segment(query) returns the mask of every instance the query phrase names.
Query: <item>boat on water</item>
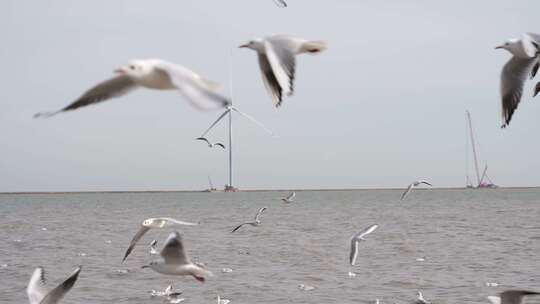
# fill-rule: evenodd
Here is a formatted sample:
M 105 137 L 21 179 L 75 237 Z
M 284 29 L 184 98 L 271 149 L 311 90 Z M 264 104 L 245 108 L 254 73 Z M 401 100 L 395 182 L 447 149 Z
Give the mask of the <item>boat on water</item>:
M 209 188 L 205 190 L 201 191 L 204 192 L 214 192 L 218 190 L 214 187 L 214 186 L 210 177 L 211 176 L 208 176 Z
M 467 127 L 466 144 L 466 188 L 471 189 L 495 189 L 499 187 L 492 182 L 490 178 L 487 173 L 488 168 L 487 163 L 484 167 L 482 175 L 479 174 L 478 156 L 477 152 L 471 115 L 467 109 L 466 114 L 466 121 L 468 128 Z M 474 186 L 470 178 L 469 173 L 469 146 L 472 151 L 477 182 L 477 186 Z

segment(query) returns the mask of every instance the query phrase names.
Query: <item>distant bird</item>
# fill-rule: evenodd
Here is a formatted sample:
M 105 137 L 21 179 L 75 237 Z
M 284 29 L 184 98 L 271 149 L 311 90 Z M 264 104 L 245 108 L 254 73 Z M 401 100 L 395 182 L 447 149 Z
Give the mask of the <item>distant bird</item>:
M 218 294 L 217 299 L 217 304 L 226 304 L 230 303 L 230 300 L 228 299 L 222 299 Z
M 509 125 L 513 115 L 518 106 L 522 96 L 525 82 L 529 75 L 534 77 L 538 69 L 540 35 L 531 33 L 524 33 L 520 39 L 511 39 L 494 49 L 505 49 L 514 56 L 505 64 L 501 73 L 500 88 L 502 103 L 502 108 L 503 128 Z M 536 85 L 534 97 L 540 89 L 540 83 Z
M 378 225 L 374 224 L 352 236 L 351 240 L 350 257 L 350 263 L 353 267 L 355 265 L 358 253 L 358 248 L 360 240 L 361 241 L 365 241 L 364 237 L 375 231 L 378 227 Z
M 151 255 L 155 255 L 159 253 L 158 252 L 156 248 L 157 242 L 158 241 L 154 239 L 150 244 L 150 253 Z
M 287 3 L 283 0 L 274 0 L 274 1 L 278 7 L 287 7 Z
M 43 267 L 37 267 L 34 271 L 27 287 L 27 293 L 30 303 L 31 304 L 55 304 L 59 302 L 71 289 L 74 285 L 77 280 L 79 274 L 81 270 L 81 267 L 76 268 L 76 270 L 63 282 L 57 286 L 53 289 L 48 291 L 45 289 L 46 285 L 45 271 Z
M 135 235 L 131 241 L 122 261 L 123 263 L 132 251 L 137 243 L 147 231 L 153 228 L 159 229 L 167 227 L 176 227 L 185 225 L 190 226 L 198 225 L 199 224 L 181 221 L 172 218 L 168 218 L 162 217 L 164 218 L 149 218 L 143 221 L 139 230 Z
M 200 110 L 207 110 L 225 107 L 230 104 L 229 99 L 219 93 L 221 85 L 203 78 L 199 75 L 187 68 L 180 65 L 157 59 L 131 60 L 128 65 L 119 68 L 115 70 L 116 76 L 100 83 L 90 89 L 72 103 L 65 107 L 55 112 L 44 112 L 34 115 L 35 118 L 40 117 L 50 117 L 62 112 L 73 110 L 90 105 L 102 102 L 113 98 L 122 96 L 135 89 L 141 87 L 159 90 L 177 90 L 188 100 L 191 105 Z
M 431 186 L 432 186 L 432 184 L 426 181 L 422 180 L 418 181 L 415 181 L 408 185 L 407 189 L 403 193 L 401 196 L 400 200 L 403 200 L 413 189 L 421 184 L 425 184 Z
M 257 213 L 253 222 L 246 222 L 241 224 L 232 230 L 232 232 L 234 232 L 244 225 L 258 226 L 261 224 L 260 217 L 262 213 L 263 212 L 268 208 L 266 207 L 262 207 Z
M 428 301 L 424 299 L 423 294 L 419 291 L 417 291 L 417 300 L 413 303 L 416 304 L 430 304 L 430 302 L 428 302 Z
M 530 295 L 540 295 L 540 293 L 538 292 L 523 290 L 507 290 L 501 293 L 500 292 L 500 296 L 489 296 L 487 297 L 490 301 L 493 304 L 521 304 L 523 301 L 523 297 Z
M 169 297 L 170 296 L 178 296 L 182 294 L 182 292 L 173 292 L 172 289 L 172 285 L 168 285 L 164 291 L 160 291 L 152 290 L 151 292 L 151 296 L 155 296 L 160 297 L 165 296 Z
M 296 195 L 296 194 L 294 191 L 290 193 L 287 197 L 283 198 L 282 199 L 283 202 L 288 203 L 292 203 L 294 198 Z
M 195 139 L 198 140 L 203 141 L 207 143 L 209 148 L 213 148 L 215 146 L 219 146 L 224 149 L 225 149 L 225 148 L 224 144 L 217 142 L 219 143 L 212 143 L 207 139 L 203 137 L 200 137 Z
M 152 261 L 149 265 L 142 266 L 142 268 L 150 268 L 159 273 L 170 275 L 177 275 L 181 276 L 186 275 L 191 275 L 197 280 L 203 283 L 205 282 L 207 276 L 212 276 L 212 273 L 202 267 L 191 262 L 185 250 L 180 233 L 176 232 L 172 232 L 169 236 L 165 243 L 165 245 L 160 254 L 163 260 Z
M 296 66 L 296 55 L 306 53 L 317 54 L 327 49 L 327 44 L 323 41 L 311 41 L 286 35 L 276 35 L 267 37 L 255 39 L 238 47 L 243 48 L 248 48 L 256 51 L 258 55 L 259 66 L 261 71 L 264 84 L 276 107 L 281 106 L 283 93 L 291 97 L 294 90 L 294 82 Z

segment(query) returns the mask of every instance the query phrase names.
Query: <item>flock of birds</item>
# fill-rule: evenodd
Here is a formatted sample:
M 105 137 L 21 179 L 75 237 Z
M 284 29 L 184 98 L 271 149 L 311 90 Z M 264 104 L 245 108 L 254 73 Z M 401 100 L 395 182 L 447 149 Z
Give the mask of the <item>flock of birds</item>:
M 218 83 L 206 79 L 184 66 L 159 59 L 132 60 L 126 65 L 115 70 L 116 76 L 102 82 L 89 89 L 73 102 L 57 111 L 36 113 L 35 117 L 50 117 L 63 112 L 74 110 L 125 95 L 137 88 L 144 88 L 158 90 L 178 90 L 191 105 L 200 110 L 208 110 L 231 107 L 231 100 L 220 92 L 222 86 Z M 275 107 L 281 106 L 284 96 L 291 96 L 294 92 L 294 83 L 296 67 L 296 56 L 304 53 L 317 54 L 327 49 L 325 41 L 313 41 L 287 35 L 274 35 L 252 40 L 239 47 L 256 51 L 263 82 Z M 501 75 L 501 90 L 503 123 L 502 127 L 508 126 L 521 99 L 525 82 L 528 77 L 534 78 L 540 66 L 540 35 L 527 33 L 519 39 L 512 39 L 495 48 L 508 50 L 513 56 L 504 66 Z M 181 276 L 190 276 L 202 283 L 213 274 L 200 263 L 195 263 L 190 260 L 180 233 L 174 230 L 169 234 L 160 253 L 161 258 L 142 266 L 161 274 Z M 64 281 L 52 289 L 46 289 L 45 270 L 39 266 L 32 275 L 27 288 L 28 297 L 31 304 L 57 304 L 74 285 L 81 271 L 80 266 Z M 126 260 L 140 239 L 151 229 L 163 229 L 198 225 L 200 223 L 193 223 L 165 218 L 150 218 L 143 221 L 140 228 L 131 241 L 122 261 Z M 494 304 L 520 304 L 524 296 L 540 294 L 538 292 L 522 290 L 507 290 L 496 296 L 487 297 Z M 378 228 L 378 224 L 374 224 L 353 235 L 351 239 L 349 261 L 353 267 L 356 262 L 360 243 Z M 182 302 L 181 293 L 172 291 L 172 286 L 168 286 L 164 291 L 152 291 L 153 296 L 166 296 L 172 304 Z M 247 225 L 255 227 L 261 225 L 261 216 L 268 207 L 263 207 L 257 213 L 253 221 L 244 222 L 236 227 L 230 232 L 234 232 Z M 410 183 L 399 199 L 404 200 L 413 189 L 423 184 L 431 186 L 428 181 L 421 180 Z M 225 150 L 226 146 L 219 142 L 213 143 L 204 137 L 195 139 L 204 142 L 211 148 L 218 146 Z M 420 291 L 414 304 L 428 304 Z M 150 246 L 150 254 L 157 255 L 157 241 L 153 240 Z M 281 199 L 285 203 L 293 203 L 296 193 L 292 192 L 289 196 Z M 287 3 L 282 0 L 273 0 L 279 7 L 287 7 Z M 217 296 L 218 304 L 225 304 L 230 301 Z M 540 82 L 535 86 L 534 97 L 540 90 Z

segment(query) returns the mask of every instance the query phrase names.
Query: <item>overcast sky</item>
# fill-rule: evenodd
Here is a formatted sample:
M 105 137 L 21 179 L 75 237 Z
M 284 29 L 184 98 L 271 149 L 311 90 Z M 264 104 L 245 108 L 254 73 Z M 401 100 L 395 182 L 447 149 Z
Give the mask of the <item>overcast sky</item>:
M 540 185 L 540 101 L 531 97 L 533 81 L 528 83 L 523 100 L 509 128 L 500 130 L 499 73 L 510 55 L 495 46 L 526 31 L 539 32 L 540 1 L 487 0 L 483 1 L 321 0 L 289 0 L 289 9 L 279 9 L 272 0 L 68 1 L 2 0 L 0 4 L 0 62 L 3 71 L 0 75 L 0 191 L 155 190 L 200 189 L 207 187 L 207 174 L 221 187 L 227 182 L 227 153 L 194 141 L 220 113 L 198 113 L 177 93 L 140 90 L 122 98 L 47 119 L 32 119 L 34 112 L 55 110 L 67 105 L 92 85 L 111 76 L 113 69 L 133 58 L 160 58 L 187 66 L 208 78 L 225 84 L 228 91 L 231 51 L 234 80 L 234 102 L 240 109 L 256 117 L 279 136 L 271 137 L 245 119 L 235 116 L 235 184 L 242 189 L 271 188 L 400 187 L 417 178 L 427 178 L 438 186 L 463 186 L 465 182 L 465 109 L 471 110 L 478 138 L 481 163 L 488 162 L 491 179 L 503 186 Z M 329 50 L 317 56 L 304 55 L 298 58 L 295 96 L 285 100 L 281 108 L 275 109 L 263 86 L 254 52 L 235 47 L 253 38 L 278 33 L 284 33 L 328 42 Z M 226 140 L 226 124 L 222 124 L 209 137 L 217 142 Z

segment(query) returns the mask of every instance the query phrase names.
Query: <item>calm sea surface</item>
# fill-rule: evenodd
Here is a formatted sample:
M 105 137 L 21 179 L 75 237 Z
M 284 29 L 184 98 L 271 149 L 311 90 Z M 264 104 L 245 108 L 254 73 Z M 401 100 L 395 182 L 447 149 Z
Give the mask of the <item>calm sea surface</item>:
M 406 201 L 399 202 L 400 191 L 389 190 L 341 191 L 298 191 L 296 197 L 297 203 L 285 205 L 279 199 L 285 192 L 201 193 L 121 193 L 0 195 L 0 303 L 28 303 L 25 289 L 34 267 L 45 266 L 50 285 L 54 285 L 65 278 L 80 264 L 83 268 L 77 283 L 62 303 L 164 303 L 164 298 L 150 298 L 149 291 L 153 289 L 163 290 L 168 284 L 184 292 L 185 303 L 216 303 L 215 298 L 218 294 L 234 303 L 372 303 L 378 297 L 382 303 L 409 303 L 415 299 L 416 290 L 421 290 L 426 298 L 435 303 L 487 303 L 485 297 L 513 287 L 540 290 L 540 189 L 507 190 L 445 190 L 413 191 Z M 152 259 L 148 252 L 148 244 L 155 238 L 160 249 L 170 230 L 152 230 L 146 234 L 125 263 L 121 263 L 123 254 L 143 218 L 168 216 L 187 221 L 201 221 L 201 226 L 181 228 L 187 250 L 192 259 L 204 263 L 216 275 L 203 284 L 190 277 L 174 277 L 162 275 L 141 267 Z M 352 234 L 374 223 L 380 227 L 361 244 L 356 267 L 348 266 L 349 240 Z M 262 217 L 262 225 L 257 227 L 246 226 L 231 235 L 232 228 L 246 220 L 251 220 L 259 207 L 269 207 Z M 305 291 L 298 288 L 299 284 L 314 286 L 315 290 Z M 485 282 L 499 282 L 499 287 L 486 287 Z M 232 268 L 232 273 L 222 273 L 223 268 Z M 348 271 L 357 272 L 356 277 L 349 277 Z M 425 261 L 416 261 L 423 256 Z

